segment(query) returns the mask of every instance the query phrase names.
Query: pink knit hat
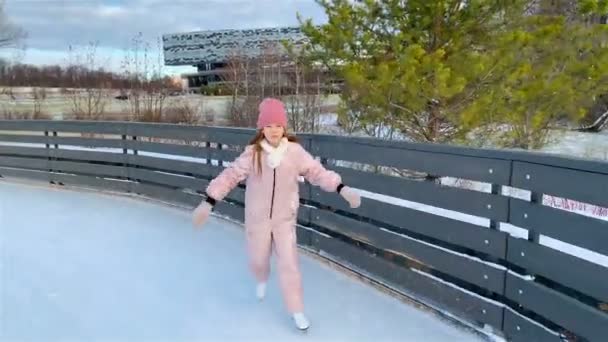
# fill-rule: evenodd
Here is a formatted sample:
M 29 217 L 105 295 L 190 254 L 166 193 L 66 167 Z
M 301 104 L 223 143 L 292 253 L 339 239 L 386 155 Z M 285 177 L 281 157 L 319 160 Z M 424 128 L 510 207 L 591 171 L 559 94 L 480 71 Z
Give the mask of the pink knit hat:
M 282 101 L 272 98 L 266 98 L 260 103 L 259 108 L 259 114 L 257 124 L 257 128 L 260 129 L 271 124 L 277 124 L 287 128 L 287 117 L 285 107 Z

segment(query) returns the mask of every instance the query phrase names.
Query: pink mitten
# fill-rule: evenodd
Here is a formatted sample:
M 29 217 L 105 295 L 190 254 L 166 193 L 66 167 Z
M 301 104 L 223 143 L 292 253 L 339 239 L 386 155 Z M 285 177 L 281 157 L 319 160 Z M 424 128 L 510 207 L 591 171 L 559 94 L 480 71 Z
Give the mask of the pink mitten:
M 346 186 L 341 189 L 340 194 L 349 204 L 351 208 L 357 208 L 359 207 L 361 203 L 361 199 L 359 194 L 353 189 L 349 187 Z
M 192 218 L 194 226 L 197 227 L 203 225 L 207 220 L 211 212 L 212 207 L 208 202 L 204 201 L 199 204 L 199 205 L 193 212 Z

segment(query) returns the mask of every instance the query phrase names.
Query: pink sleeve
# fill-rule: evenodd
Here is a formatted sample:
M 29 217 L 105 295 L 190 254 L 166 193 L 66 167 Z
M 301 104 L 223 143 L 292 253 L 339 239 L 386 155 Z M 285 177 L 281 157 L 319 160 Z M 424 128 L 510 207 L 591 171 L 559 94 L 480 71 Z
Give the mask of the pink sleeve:
M 298 159 L 302 161 L 301 175 L 309 182 L 313 185 L 318 186 L 323 190 L 329 192 L 335 192 L 338 186 L 341 182 L 341 178 L 340 175 L 333 171 L 327 169 L 307 151 L 301 147 L 300 150 L 301 157 Z
M 252 166 L 253 158 L 253 149 L 249 145 L 242 154 L 238 157 L 215 178 L 210 182 L 206 190 L 207 195 L 220 202 L 230 191 L 236 187 L 238 183 L 244 180 L 248 176 Z

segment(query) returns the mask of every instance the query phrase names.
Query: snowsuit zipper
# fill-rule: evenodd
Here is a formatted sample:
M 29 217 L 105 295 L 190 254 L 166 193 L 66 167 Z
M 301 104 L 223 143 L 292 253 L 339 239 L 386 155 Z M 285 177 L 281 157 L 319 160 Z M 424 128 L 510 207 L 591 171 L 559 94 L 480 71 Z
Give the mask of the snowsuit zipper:
M 273 172 L 273 188 L 271 201 L 270 214 L 270 219 L 272 219 L 273 209 L 274 200 L 275 194 L 276 174 L 276 169 L 274 169 Z

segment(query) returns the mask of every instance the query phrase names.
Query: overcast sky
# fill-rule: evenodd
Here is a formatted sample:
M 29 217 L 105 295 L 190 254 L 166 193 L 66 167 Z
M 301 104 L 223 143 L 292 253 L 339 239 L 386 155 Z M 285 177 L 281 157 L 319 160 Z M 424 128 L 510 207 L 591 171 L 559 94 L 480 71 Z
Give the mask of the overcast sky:
M 0 52 L 0 56 L 32 64 L 66 64 L 68 59 L 68 46 L 86 45 L 89 41 L 99 41 L 98 53 L 100 61 L 110 69 L 118 71 L 131 40 L 138 32 L 142 32 L 144 38 L 155 48 L 157 38 L 166 33 L 206 30 L 293 26 L 298 24 L 297 12 L 306 18 L 312 18 L 315 23 L 325 22 L 325 15 L 322 8 L 317 5 L 314 0 L 4 0 L 6 13 L 10 20 L 28 31 L 28 37 L 25 41 L 26 48 L 23 52 L 7 51 Z M 172 74 L 191 70 L 191 68 L 165 67 L 165 73 Z

